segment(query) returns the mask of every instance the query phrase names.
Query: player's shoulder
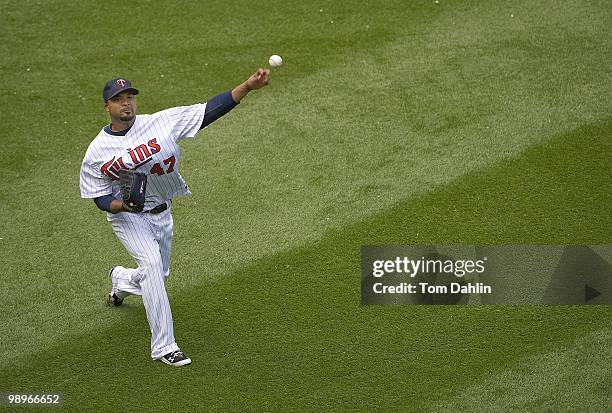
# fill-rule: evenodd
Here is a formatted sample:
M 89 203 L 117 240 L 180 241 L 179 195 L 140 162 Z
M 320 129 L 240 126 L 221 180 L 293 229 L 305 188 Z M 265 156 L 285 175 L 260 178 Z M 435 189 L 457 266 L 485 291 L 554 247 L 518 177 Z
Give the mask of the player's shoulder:
M 205 104 L 201 103 L 195 103 L 195 104 L 179 106 L 172 107 L 161 110 L 151 115 L 162 118 L 172 118 L 183 115 L 190 112 L 196 112 L 201 111 L 203 112 L 205 108 Z
M 97 146 L 101 145 L 103 140 L 106 138 L 107 134 L 104 129 L 106 128 L 102 128 L 98 133 L 91 141 L 89 144 L 87 152 L 91 151 L 91 150 Z
M 105 152 L 110 148 L 108 147 L 114 146 L 112 142 L 116 140 L 116 137 L 107 132 L 108 124 L 102 128 L 89 144 L 85 154 L 85 159 L 96 159 L 101 156 L 105 156 Z

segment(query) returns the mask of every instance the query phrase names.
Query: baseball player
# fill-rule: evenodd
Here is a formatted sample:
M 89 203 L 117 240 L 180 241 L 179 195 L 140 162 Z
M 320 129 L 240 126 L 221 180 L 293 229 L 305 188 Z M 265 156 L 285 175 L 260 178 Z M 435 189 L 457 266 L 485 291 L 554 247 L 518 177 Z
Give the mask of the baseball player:
M 191 364 L 191 360 L 181 351 L 174 338 L 172 315 L 164 281 L 168 277 L 173 229 L 171 206 L 174 198 L 192 193 L 179 173 L 181 151 L 177 142 L 185 137 L 193 137 L 201 130 L 234 108 L 251 91 L 268 85 L 269 69 L 259 69 L 244 82 L 204 103 L 167 109 L 150 115 L 137 115 L 136 95 L 140 92 L 126 78 L 110 79 L 103 88 L 104 107 L 110 118 L 110 123 L 102 129 L 88 147 L 80 171 L 80 190 L 82 198 L 92 198 L 99 209 L 107 211 L 107 217 L 117 237 L 136 262 L 137 268 L 113 267 L 109 272 L 112 286 L 107 298 L 109 306 L 120 306 L 128 295 L 142 295 L 151 334 L 151 358 L 175 366 Z

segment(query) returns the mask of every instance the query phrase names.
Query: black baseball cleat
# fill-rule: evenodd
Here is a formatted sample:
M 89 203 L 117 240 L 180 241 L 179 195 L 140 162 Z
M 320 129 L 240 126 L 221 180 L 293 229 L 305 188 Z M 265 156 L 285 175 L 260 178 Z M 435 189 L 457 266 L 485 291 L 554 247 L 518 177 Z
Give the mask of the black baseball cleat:
M 108 295 L 107 302 L 109 306 L 113 306 L 117 307 L 122 305 L 123 301 L 123 299 L 118 297 L 116 293 L 112 291 L 108 293 Z
M 160 360 L 166 364 L 178 367 L 190 364 L 193 361 L 185 355 L 181 350 L 177 350 L 163 356 Z

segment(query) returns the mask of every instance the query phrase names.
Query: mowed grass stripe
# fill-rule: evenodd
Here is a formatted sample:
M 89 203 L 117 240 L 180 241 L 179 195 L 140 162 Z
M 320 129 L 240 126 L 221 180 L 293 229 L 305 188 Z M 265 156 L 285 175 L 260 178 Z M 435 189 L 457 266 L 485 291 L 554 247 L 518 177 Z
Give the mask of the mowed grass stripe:
M 245 237 L 239 231 L 227 235 L 227 221 L 213 222 L 208 230 L 212 236 L 231 237 L 231 245 L 247 243 L 259 234 L 267 235 L 258 241 L 261 250 L 273 250 L 279 243 L 269 235 L 271 230 L 289 246 L 316 239 L 327 229 L 352 222 L 382 211 L 411 195 L 416 196 L 471 171 L 517 155 L 523 150 L 586 123 L 594 123 L 606 118 L 612 105 L 609 94 L 601 93 L 602 81 L 607 75 L 600 56 L 577 50 L 580 57 L 567 55 L 563 36 L 573 39 L 591 15 L 582 13 L 580 7 L 556 10 L 548 21 L 514 20 L 489 7 L 449 8 L 416 35 L 407 29 L 399 29 L 395 37 L 371 51 L 372 55 L 359 56 L 317 73 L 306 79 L 271 89 L 269 103 L 278 107 L 277 112 L 261 114 L 261 141 L 242 136 L 237 143 L 212 137 L 198 156 L 187 155 L 192 165 L 229 164 L 237 166 L 223 177 L 223 171 L 215 168 L 201 168 L 194 172 L 195 184 L 210 192 L 210 198 L 199 198 L 198 206 L 220 214 L 228 209 L 240 219 L 243 204 L 267 218 L 258 220 L 246 213 Z M 260 114 L 242 112 L 237 114 L 240 121 L 229 125 L 227 129 L 238 137 L 245 121 L 252 125 Z M 526 53 L 523 49 L 530 34 L 540 41 Z M 574 65 L 579 61 L 591 61 L 586 70 L 596 77 L 590 77 Z M 585 35 L 589 42 L 597 42 L 596 30 Z M 258 258 L 238 253 L 233 260 Z M 292 94 L 296 86 L 303 88 L 299 98 Z M 576 27 L 569 23 L 568 16 L 577 17 Z M 549 36 L 542 32 L 542 26 L 551 28 Z M 600 19 L 594 19 L 594 26 L 601 30 Z M 334 93 L 327 92 L 327 84 L 334 85 Z M 190 214 L 186 219 L 194 221 L 198 218 Z M 287 80 L 289 71 L 280 74 Z M 237 189 L 228 193 L 227 186 Z
M 311 409 L 342 410 L 369 409 L 421 411 L 440 400 L 449 400 L 466 388 L 523 363 L 525 358 L 567 345 L 594 330 L 608 328 L 612 315 L 610 307 L 360 307 L 359 302 L 359 249 L 363 243 L 567 243 L 571 242 L 606 243 L 609 235 L 610 172 L 606 170 L 611 119 L 560 136 L 526 152 L 520 157 L 463 177 L 420 198 L 408 200 L 385 213 L 327 233 L 319 242 L 259 260 L 221 280 L 202 282 L 197 288 L 171 295 L 180 343 L 196 361 L 190 368 L 178 371 L 148 362 L 148 336 L 140 303 L 136 299 L 116 311 L 95 305 L 95 310 L 113 313 L 117 324 L 86 336 L 76 337 L 49 351 L 38 353 L 10 376 L 14 389 L 42 388 L 65 392 L 68 407 L 99 409 L 112 404 L 125 405 L 135 396 L 130 384 L 139 382 L 139 407 L 148 408 L 239 410 L 306 410 Z M 583 389 L 598 403 L 602 401 L 599 389 Z M 606 363 L 593 377 L 609 377 Z M 174 383 L 173 392 L 166 394 L 158 391 Z
M 612 406 L 612 376 L 606 366 L 612 365 L 612 330 L 605 329 L 590 333 L 567 346 L 562 346 L 553 350 L 525 358 L 509 369 L 485 378 L 482 382 L 460 389 L 454 397 L 437 403 L 431 412 L 489 412 L 528 411 L 560 411 L 605 412 Z

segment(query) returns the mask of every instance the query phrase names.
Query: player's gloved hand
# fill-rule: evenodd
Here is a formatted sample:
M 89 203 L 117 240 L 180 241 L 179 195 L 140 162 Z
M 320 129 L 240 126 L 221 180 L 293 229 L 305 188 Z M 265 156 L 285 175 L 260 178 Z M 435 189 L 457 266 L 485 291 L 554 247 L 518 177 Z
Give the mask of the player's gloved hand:
M 140 212 L 144 209 L 146 190 L 147 178 L 146 174 L 135 172 L 131 170 L 121 169 L 119 173 L 120 192 L 123 200 L 123 207 L 126 212 Z

